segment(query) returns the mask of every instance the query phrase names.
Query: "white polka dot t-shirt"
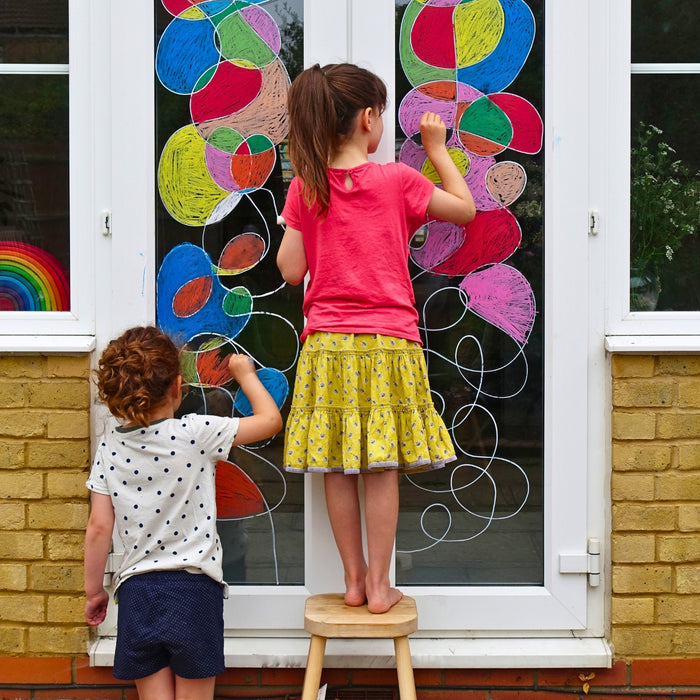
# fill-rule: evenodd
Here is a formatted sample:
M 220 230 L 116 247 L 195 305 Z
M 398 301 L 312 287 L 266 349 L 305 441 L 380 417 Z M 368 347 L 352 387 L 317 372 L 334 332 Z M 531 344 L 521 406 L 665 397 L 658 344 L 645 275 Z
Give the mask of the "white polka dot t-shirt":
M 191 414 L 182 417 L 158 421 L 145 428 L 114 428 L 102 436 L 86 486 L 93 491 L 110 496 L 114 508 L 116 525 L 125 550 L 121 566 L 114 578 L 115 591 L 129 576 L 152 571 L 176 569 L 205 574 L 219 582 L 223 582 L 221 546 L 216 528 L 215 468 L 218 460 L 226 459 L 238 429 L 239 419 Z

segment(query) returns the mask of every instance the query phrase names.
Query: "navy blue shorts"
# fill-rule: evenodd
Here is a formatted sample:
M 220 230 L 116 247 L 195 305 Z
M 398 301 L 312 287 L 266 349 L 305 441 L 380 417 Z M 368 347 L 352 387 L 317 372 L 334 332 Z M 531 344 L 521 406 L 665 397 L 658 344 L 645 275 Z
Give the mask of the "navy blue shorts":
M 153 674 L 165 667 L 170 667 L 177 676 L 189 679 L 207 678 L 222 673 L 225 669 L 223 646 L 223 586 L 207 576 L 180 571 L 163 571 L 134 575 L 122 583 L 118 590 L 118 629 L 113 674 L 119 680 L 136 680 Z

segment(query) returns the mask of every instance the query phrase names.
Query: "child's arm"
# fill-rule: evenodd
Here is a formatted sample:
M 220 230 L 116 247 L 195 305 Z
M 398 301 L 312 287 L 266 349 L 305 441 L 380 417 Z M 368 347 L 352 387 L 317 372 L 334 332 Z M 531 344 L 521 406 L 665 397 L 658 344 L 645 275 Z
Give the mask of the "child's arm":
M 86 597 L 85 618 L 89 625 L 98 625 L 105 619 L 109 597 L 103 585 L 106 563 L 110 548 L 114 522 L 114 512 L 111 499 L 108 495 L 92 492 L 91 512 L 86 532 L 84 550 L 84 576 Z
M 258 378 L 253 361 L 247 355 L 232 355 L 229 360 L 229 369 L 232 376 L 238 383 L 251 404 L 253 411 L 253 416 L 247 416 L 240 419 L 239 427 L 233 444 L 237 445 L 251 443 L 271 437 L 282 429 L 282 420 L 280 412 L 274 400 Z
M 308 266 L 301 231 L 291 228 L 287 226 L 277 255 L 277 265 L 285 281 L 293 285 L 297 285 L 301 283 L 308 270 Z
M 428 205 L 428 213 L 432 216 L 447 221 L 459 224 L 465 224 L 474 219 L 476 212 L 473 198 L 469 188 L 450 156 L 446 146 L 446 127 L 440 116 L 427 111 L 421 118 L 420 127 L 422 144 L 429 158 L 436 170 L 442 183 L 443 189 L 436 188 Z

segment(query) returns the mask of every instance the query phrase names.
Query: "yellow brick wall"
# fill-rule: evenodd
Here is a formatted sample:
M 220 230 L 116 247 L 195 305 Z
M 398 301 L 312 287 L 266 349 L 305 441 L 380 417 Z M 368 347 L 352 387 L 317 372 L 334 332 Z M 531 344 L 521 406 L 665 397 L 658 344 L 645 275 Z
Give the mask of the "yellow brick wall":
M 700 657 L 700 394 L 700 356 L 614 356 L 612 363 L 612 595 L 612 638 L 618 658 Z M 90 503 L 84 485 L 90 461 L 90 419 L 89 356 L 0 355 L 0 656 L 85 655 L 88 631 L 83 622 L 82 573 L 83 535 Z
M 612 358 L 612 472 L 611 485 L 612 507 L 612 638 L 618 658 L 700 657 L 700 356 L 643 356 L 619 355 Z
M 88 635 L 83 616 L 83 592 L 82 564 L 84 531 L 88 519 L 89 501 L 85 484 L 90 461 L 90 409 L 89 356 L 29 355 L 0 355 L 0 656 L 68 655 L 85 654 Z

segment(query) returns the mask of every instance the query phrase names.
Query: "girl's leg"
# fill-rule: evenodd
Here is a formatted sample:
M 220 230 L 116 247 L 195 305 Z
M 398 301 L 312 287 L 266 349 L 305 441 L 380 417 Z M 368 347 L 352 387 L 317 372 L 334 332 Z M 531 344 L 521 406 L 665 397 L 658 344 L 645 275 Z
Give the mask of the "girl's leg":
M 361 518 L 358 491 L 358 475 L 345 475 L 341 472 L 330 472 L 323 475 L 328 514 L 336 544 L 343 564 L 346 590 L 344 600 L 347 605 L 356 606 L 363 605 L 365 601 L 365 579 L 367 572 L 367 564 L 365 560 L 362 543 Z
M 398 475 L 397 470 L 387 470 L 380 472 L 364 474 L 365 500 L 365 515 L 368 545 L 368 570 L 366 578 L 366 592 L 369 612 L 382 613 L 387 611 L 400 600 L 403 594 L 397 589 L 390 586 L 390 567 L 397 527 L 399 502 Z
M 151 675 L 136 680 L 135 684 L 138 692 L 139 700 L 173 700 L 175 697 L 175 679 L 174 675 L 168 666 Z
M 175 675 L 175 700 L 213 700 L 215 691 L 216 676 L 202 679 L 186 679 Z

